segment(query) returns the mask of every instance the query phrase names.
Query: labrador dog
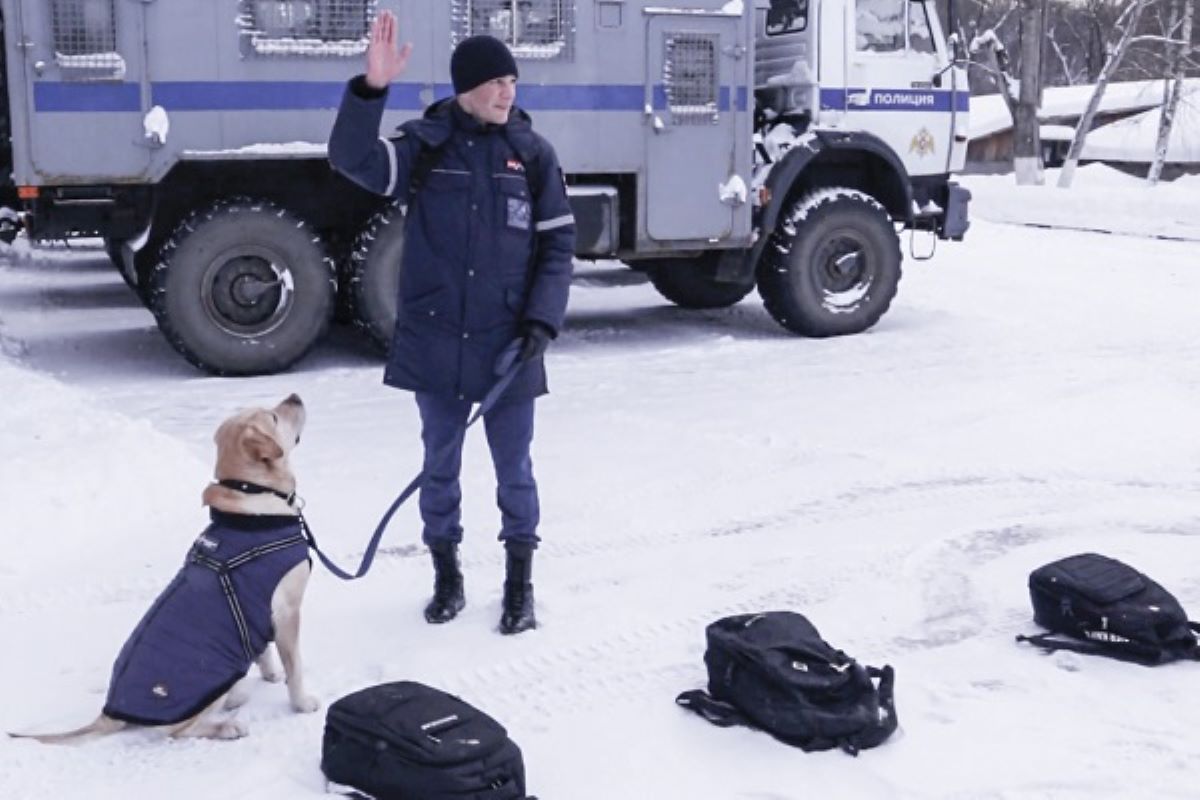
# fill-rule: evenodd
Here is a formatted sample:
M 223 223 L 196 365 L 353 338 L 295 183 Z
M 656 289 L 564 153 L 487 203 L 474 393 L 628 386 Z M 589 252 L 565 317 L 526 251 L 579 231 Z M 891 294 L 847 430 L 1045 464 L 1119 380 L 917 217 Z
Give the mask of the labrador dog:
M 130 725 L 162 727 L 173 737 L 236 739 L 249 733 L 242 722 L 218 712 L 238 708 L 250 697 L 244 679 L 253 662 L 269 683 L 285 679 L 292 709 L 305 714 L 319 709 L 319 701 L 305 692 L 298 643 L 301 600 L 312 568 L 295 498 L 296 481 L 287 457 L 299 441 L 305 421 L 305 407 L 294 393 L 273 408 L 244 409 L 222 423 L 214 435 L 217 451 L 215 481 L 204 490 L 201 502 L 209 507 L 212 522 L 194 543 L 181 570 L 148 611 L 121 650 L 114 666 L 105 706 L 95 722 L 74 731 L 52 734 L 11 734 L 48 743 L 75 742 L 121 730 Z M 281 673 L 271 652 L 272 639 L 283 664 Z

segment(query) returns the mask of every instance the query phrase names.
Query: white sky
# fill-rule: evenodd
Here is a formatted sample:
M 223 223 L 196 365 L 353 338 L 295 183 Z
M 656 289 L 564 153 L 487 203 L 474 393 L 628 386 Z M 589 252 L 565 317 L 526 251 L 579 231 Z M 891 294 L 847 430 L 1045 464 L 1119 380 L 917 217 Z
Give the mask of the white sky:
M 428 627 L 419 614 L 432 580 L 411 509 L 400 512 L 373 573 L 349 586 L 318 570 L 305 603 L 303 640 L 309 687 L 326 702 L 375 682 L 415 678 L 457 693 L 499 718 L 525 751 L 530 792 L 552 800 L 882 798 L 1194 798 L 1200 664 L 1147 668 L 1070 654 L 1043 656 L 1013 642 L 1014 634 L 1034 631 L 1025 582 L 1033 567 L 1070 553 L 1099 550 L 1149 572 L 1199 615 L 1200 357 L 1199 178 L 1153 188 L 1101 167 L 1085 167 L 1072 190 L 1014 188 L 1010 178 L 971 178 L 974 224 L 963 244 L 941 243 L 932 262 L 907 261 L 898 297 L 876 329 L 856 337 L 810 341 L 783 333 L 752 295 L 731 310 L 692 313 L 669 306 L 637 275 L 609 264 L 580 266 L 565 331 L 548 355 L 552 394 L 542 402 L 534 451 L 545 511 L 535 577 L 542 628 L 512 639 L 495 634 L 502 572 L 491 476 L 481 435 L 471 432 L 464 480 L 466 612 L 449 626 Z M 380 385 L 381 365 L 342 330 L 289 374 L 246 379 L 202 377 L 171 351 L 97 250 L 32 253 L 19 245 L 0 264 L 0 525 L 8 553 L 0 562 L 1 730 L 46 731 L 83 725 L 100 708 L 114 655 L 206 522 L 198 497 L 211 472 L 212 430 L 232 410 L 300 392 L 309 407 L 309 427 L 294 457 L 310 523 L 336 560 L 354 563 L 380 513 L 419 466 L 417 419 L 410 398 Z M 855 760 L 838 752 L 807 755 L 749 730 L 721 730 L 673 706 L 677 692 L 704 685 L 703 626 L 722 615 L 778 607 L 805 612 L 831 642 L 867 663 L 895 666 L 900 733 Z M 140 730 L 70 749 L 0 738 L 0 796 L 6 800 L 291 799 L 324 797 L 318 765 L 323 714 L 292 715 L 280 686 L 258 685 L 242 715 L 252 734 L 242 742 L 172 742 Z M 1127 236 L 1034 228 L 1042 221 L 1127 231 Z

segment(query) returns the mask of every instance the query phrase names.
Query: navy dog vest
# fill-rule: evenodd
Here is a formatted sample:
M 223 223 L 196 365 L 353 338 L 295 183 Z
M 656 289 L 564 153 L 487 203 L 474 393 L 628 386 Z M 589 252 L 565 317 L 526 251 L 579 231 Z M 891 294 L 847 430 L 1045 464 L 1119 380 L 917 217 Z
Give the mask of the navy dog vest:
M 183 567 L 146 613 L 118 655 L 103 713 L 112 718 L 145 725 L 171 725 L 197 715 L 234 685 L 274 638 L 270 600 L 281 578 L 309 555 L 298 517 L 237 515 L 211 510 L 212 522 L 194 542 Z

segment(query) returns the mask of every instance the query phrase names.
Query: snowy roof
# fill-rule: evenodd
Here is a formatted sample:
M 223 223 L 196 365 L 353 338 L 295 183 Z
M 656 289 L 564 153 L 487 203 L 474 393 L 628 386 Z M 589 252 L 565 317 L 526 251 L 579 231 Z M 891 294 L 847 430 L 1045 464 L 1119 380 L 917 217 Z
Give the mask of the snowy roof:
M 1039 137 L 1041 141 L 1071 141 L 1074 136 L 1075 128 L 1067 125 L 1048 124 L 1039 125 Z
M 1154 108 L 1163 101 L 1163 80 L 1109 83 L 1100 105 L 1100 111 L 1133 111 Z M 1002 97 L 998 94 L 972 96 L 970 111 L 970 139 L 977 139 L 1012 127 L 1012 118 Z M 1079 116 L 1083 113 L 1094 89 L 1093 84 L 1063 87 L 1049 87 L 1044 90 L 1039 118 L 1043 120 L 1059 117 Z M 1200 78 L 1192 78 L 1185 80 L 1189 90 L 1200 87 Z
M 1082 153 L 1082 159 L 1121 161 L 1148 163 L 1153 160 L 1161 111 L 1160 107 L 1096 128 L 1088 134 Z M 1180 100 L 1165 160 L 1169 163 L 1200 163 L 1200 80 L 1186 86 Z

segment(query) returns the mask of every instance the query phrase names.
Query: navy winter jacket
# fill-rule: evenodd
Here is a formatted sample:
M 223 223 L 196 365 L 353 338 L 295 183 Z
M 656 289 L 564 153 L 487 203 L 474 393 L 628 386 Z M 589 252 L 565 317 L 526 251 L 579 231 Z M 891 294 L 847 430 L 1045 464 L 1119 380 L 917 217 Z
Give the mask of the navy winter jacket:
M 544 324 L 556 335 L 563 323 L 571 278 L 576 231 L 556 153 L 548 142 L 533 131 L 528 115 L 514 107 L 505 126 L 481 125 L 449 97 L 428 107 L 422 119 L 406 122 L 392 138 L 378 137 L 387 92 L 374 92 L 359 75 L 348 84 L 328 145 L 332 167 L 369 191 L 406 202 L 411 171 L 424 147 L 437 152 L 434 165 L 407 210 L 397 321 L 384 380 L 390 386 L 479 402 L 496 379 L 494 369 L 499 353 L 519 335 L 520 322 L 533 319 Z M 504 396 L 524 400 L 547 392 L 544 362 L 538 357 L 523 366 Z M 540 187 L 529 186 L 531 175 L 540 180 Z
M 111 718 L 147 725 L 168 725 L 186 720 L 205 709 L 248 672 L 251 664 L 274 638 L 270 607 L 272 595 L 282 576 L 309 557 L 298 517 L 234 515 L 212 510 L 212 522 L 195 542 L 182 569 L 146 613 L 118 655 L 103 712 Z M 240 613 L 236 615 L 226 592 L 226 581 L 215 567 L 224 567 Z

